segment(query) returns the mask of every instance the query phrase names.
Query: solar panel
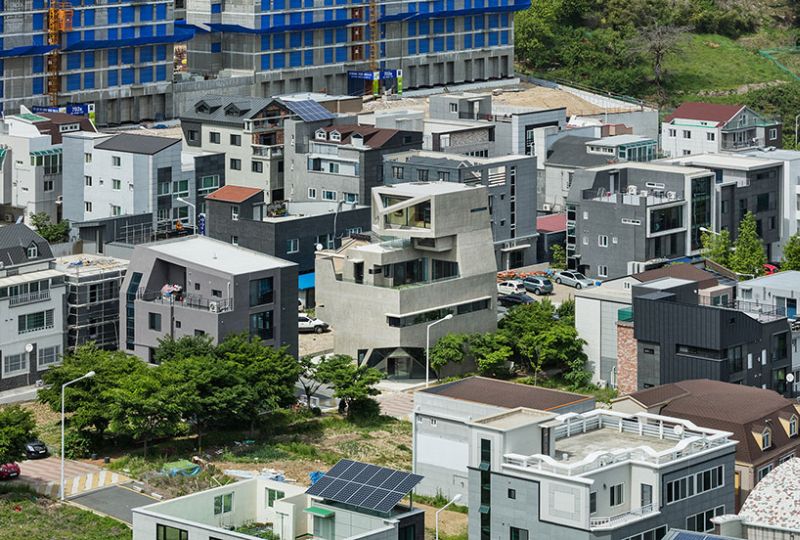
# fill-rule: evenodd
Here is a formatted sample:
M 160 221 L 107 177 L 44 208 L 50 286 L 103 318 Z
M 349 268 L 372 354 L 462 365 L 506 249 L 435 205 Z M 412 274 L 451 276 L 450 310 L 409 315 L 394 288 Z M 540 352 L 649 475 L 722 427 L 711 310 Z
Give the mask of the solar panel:
M 341 460 L 305 492 L 310 495 L 366 509 L 387 513 L 422 480 L 422 476 L 349 460 Z
M 712 538 L 703 533 L 692 532 L 688 531 L 679 531 L 674 534 L 672 540 L 704 540 L 708 539 L 711 540 Z
M 293 112 L 299 116 L 304 121 L 311 121 L 326 120 L 335 118 L 333 114 L 316 102 L 311 100 L 305 100 L 295 101 L 287 100 L 282 102 Z

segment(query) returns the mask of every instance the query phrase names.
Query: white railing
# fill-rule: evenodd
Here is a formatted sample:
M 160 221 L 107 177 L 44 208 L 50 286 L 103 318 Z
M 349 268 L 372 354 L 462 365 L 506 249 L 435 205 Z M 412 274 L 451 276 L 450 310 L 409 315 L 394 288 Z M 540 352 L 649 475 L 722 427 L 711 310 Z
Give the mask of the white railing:
M 260 157 L 268 159 L 279 158 L 283 156 L 283 145 L 256 145 L 251 145 L 252 153 L 253 157 Z
M 50 289 L 45 290 L 25 293 L 10 297 L 9 302 L 9 306 L 16 306 L 31 303 L 50 300 Z
M 618 515 L 606 517 L 590 518 L 590 528 L 595 529 L 599 528 L 604 529 L 610 529 L 618 527 L 632 521 L 637 520 L 642 517 L 656 512 L 653 503 Z

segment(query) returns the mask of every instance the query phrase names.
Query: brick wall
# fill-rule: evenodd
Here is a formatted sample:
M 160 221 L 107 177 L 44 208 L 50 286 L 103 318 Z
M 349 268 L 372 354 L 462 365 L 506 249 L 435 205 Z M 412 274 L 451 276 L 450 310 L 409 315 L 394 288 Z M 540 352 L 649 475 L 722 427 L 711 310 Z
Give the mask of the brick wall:
M 637 341 L 634 336 L 634 327 L 632 323 L 628 322 L 617 322 L 617 388 L 620 394 L 628 394 L 638 391 L 638 372 Z

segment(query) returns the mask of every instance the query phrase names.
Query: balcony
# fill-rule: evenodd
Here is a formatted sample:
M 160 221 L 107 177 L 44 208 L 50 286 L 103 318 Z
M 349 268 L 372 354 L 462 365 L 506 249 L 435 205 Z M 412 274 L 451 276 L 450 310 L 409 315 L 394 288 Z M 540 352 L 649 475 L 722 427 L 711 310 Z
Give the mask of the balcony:
M 619 193 L 621 192 L 610 193 L 601 188 L 591 188 L 582 191 L 582 199 L 587 200 L 606 203 L 639 206 L 644 202 L 648 206 L 684 201 L 684 193 L 679 191 L 651 190 L 642 190 L 636 193 L 631 192 Z
M 283 117 L 270 117 L 268 118 L 262 118 L 247 120 L 245 120 L 244 127 L 244 133 L 258 133 L 273 130 L 283 130 Z
M 166 294 L 159 291 L 146 291 L 141 289 L 137 292 L 136 299 L 142 301 L 187 308 L 216 313 L 221 313 L 228 312 L 233 310 L 233 303 L 232 299 L 224 298 L 210 298 L 199 295 L 170 293 Z
M 253 157 L 267 160 L 283 158 L 283 145 L 259 145 L 253 144 L 251 147 Z
M 651 504 L 620 514 L 608 517 L 590 518 L 590 529 L 614 529 L 635 521 L 648 517 L 658 512 L 652 503 Z
M 38 302 L 49 301 L 51 297 L 49 288 L 45 290 L 25 293 L 10 297 L 9 302 L 10 307 L 11 307 L 34 303 Z

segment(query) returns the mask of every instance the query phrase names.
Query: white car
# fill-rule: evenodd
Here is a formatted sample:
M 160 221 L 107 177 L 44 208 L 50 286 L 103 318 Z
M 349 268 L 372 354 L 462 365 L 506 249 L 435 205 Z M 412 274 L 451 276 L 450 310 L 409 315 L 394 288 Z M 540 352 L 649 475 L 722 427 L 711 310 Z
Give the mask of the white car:
M 328 324 L 316 318 L 301 314 L 298 318 L 298 332 L 306 332 L 323 333 L 329 328 Z
M 590 287 L 594 285 L 594 281 L 585 277 L 581 272 L 567 271 L 561 271 L 556 274 L 555 279 L 556 283 L 574 287 L 577 289 L 581 289 L 586 287 Z
M 523 282 L 520 280 L 509 280 L 497 283 L 497 292 L 504 295 L 517 293 L 520 294 L 527 294 Z

